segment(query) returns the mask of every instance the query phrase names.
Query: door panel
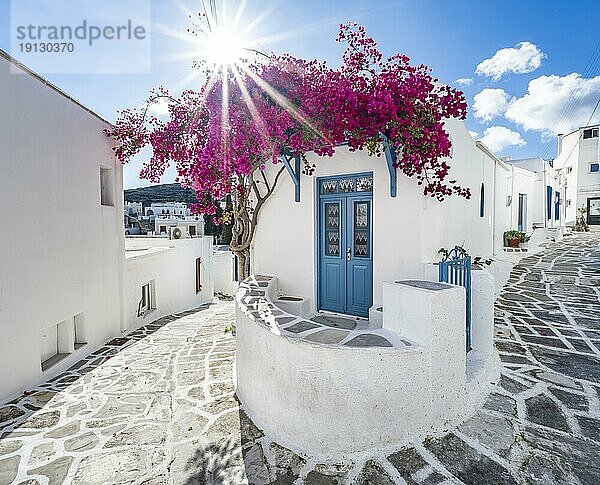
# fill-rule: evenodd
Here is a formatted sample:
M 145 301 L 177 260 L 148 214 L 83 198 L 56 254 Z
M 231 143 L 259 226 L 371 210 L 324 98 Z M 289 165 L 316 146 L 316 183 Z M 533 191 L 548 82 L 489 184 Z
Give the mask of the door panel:
M 527 194 L 519 194 L 518 211 L 518 230 L 525 232 L 527 231 Z
M 350 256 L 347 260 L 347 281 L 346 285 L 347 299 L 347 312 L 354 315 L 367 316 L 369 308 L 372 304 L 372 261 L 371 248 L 372 244 L 371 229 L 371 196 L 348 196 L 347 201 L 347 238 L 348 243 L 347 252 Z
M 345 255 L 342 249 L 345 244 L 342 229 L 345 207 L 341 198 L 333 198 L 325 200 L 321 200 L 320 207 L 319 268 L 320 279 L 319 292 L 320 307 L 325 310 L 343 312 L 345 307 Z

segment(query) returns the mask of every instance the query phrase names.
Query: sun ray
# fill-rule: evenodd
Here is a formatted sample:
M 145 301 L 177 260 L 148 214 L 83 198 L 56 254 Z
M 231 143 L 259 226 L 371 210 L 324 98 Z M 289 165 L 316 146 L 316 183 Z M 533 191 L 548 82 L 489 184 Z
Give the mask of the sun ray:
M 232 70 L 236 83 L 241 91 L 242 98 L 258 128 L 258 132 L 265 142 L 270 146 L 270 140 L 265 123 L 258 111 L 254 102 L 251 97 L 238 69 L 235 66 Z
M 226 153 L 227 146 L 229 141 L 229 98 L 228 71 L 225 69 L 221 69 L 222 96 L 221 103 L 221 137 L 223 145 L 223 151 Z
M 281 107 L 286 110 L 298 121 L 310 129 L 313 133 L 327 142 L 330 142 L 325 135 L 308 119 L 298 111 L 288 99 L 250 69 L 248 69 L 242 66 L 247 74 Z

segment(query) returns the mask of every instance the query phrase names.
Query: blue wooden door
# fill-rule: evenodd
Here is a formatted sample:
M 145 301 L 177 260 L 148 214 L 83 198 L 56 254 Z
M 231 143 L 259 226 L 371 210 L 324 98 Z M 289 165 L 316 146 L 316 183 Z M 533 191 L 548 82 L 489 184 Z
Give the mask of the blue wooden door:
M 332 311 L 366 317 L 372 304 L 373 259 L 372 254 L 372 174 L 362 174 L 358 175 L 320 179 L 318 184 L 320 191 L 319 200 L 318 309 Z
M 345 311 L 345 300 L 344 296 L 346 275 L 345 252 L 345 234 L 342 230 L 346 208 L 345 199 L 336 197 L 321 200 L 320 205 L 320 262 L 319 272 L 320 276 L 319 293 L 321 308 L 331 311 L 340 312 Z

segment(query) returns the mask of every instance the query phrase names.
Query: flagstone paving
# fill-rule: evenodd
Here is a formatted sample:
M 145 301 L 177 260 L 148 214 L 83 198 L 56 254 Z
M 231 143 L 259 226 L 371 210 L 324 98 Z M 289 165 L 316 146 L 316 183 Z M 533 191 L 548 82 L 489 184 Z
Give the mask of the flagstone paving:
M 123 338 L 114 339 L 61 375 L 0 407 L 0 483 L 79 484 L 130 483 L 142 484 L 301 483 L 314 484 L 497 484 L 600 484 L 600 234 L 578 234 L 548 246 L 543 253 L 527 257 L 515 267 L 495 306 L 495 339 L 502 363 L 500 378 L 481 411 L 465 423 L 443 435 L 428 438 L 416 446 L 389 450 L 351 462 L 322 464 L 310 457 L 300 456 L 275 443 L 258 430 L 239 407 L 233 388 L 234 337 L 224 331 L 234 320 L 233 302 L 219 302 L 200 309 L 163 318 Z

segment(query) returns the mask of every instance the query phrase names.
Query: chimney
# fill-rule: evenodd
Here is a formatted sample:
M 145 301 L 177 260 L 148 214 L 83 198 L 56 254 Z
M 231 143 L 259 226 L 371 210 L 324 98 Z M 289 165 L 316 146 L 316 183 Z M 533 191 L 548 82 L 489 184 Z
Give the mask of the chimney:
M 563 135 L 564 134 L 560 133 L 556 136 L 558 137 L 557 144 L 557 155 L 561 155 L 560 154 L 562 150 L 562 141 Z

